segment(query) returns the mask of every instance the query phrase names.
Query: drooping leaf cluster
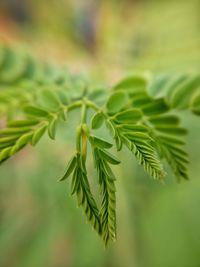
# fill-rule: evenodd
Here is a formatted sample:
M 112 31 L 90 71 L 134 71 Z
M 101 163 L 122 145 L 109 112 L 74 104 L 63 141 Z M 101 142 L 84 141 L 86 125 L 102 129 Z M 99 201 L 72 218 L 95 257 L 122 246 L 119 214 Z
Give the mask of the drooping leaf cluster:
M 96 90 L 87 84 L 77 76 L 71 75 L 66 69 L 41 63 L 27 53 L 14 50 L 6 46 L 2 46 L 0 50 L 0 121 L 6 121 L 6 125 L 0 129 L 0 164 L 29 144 L 36 145 L 45 133 L 54 141 L 60 121 L 67 121 L 68 113 L 75 109 L 80 109 L 80 122 L 77 126 L 76 139 L 76 150 L 67 166 L 64 176 L 60 180 L 64 180 L 71 176 L 71 193 L 76 196 L 78 205 L 82 207 L 87 219 L 103 240 L 105 245 L 116 239 L 116 199 L 115 176 L 111 166 L 121 163 L 107 150 L 115 148 L 118 152 L 124 147 L 131 151 L 137 161 L 152 178 L 162 181 L 165 175 L 162 164 L 162 159 L 166 160 L 178 181 L 189 178 L 187 167 L 189 162 L 185 146 L 184 137 L 188 131 L 181 126 L 180 117 L 176 113 L 181 114 L 181 110 L 189 110 L 196 115 L 200 115 L 200 76 L 195 74 L 171 75 L 160 75 L 150 79 L 143 76 L 134 75 L 123 80 L 109 90 L 108 88 Z M 100 201 L 94 196 L 87 170 L 88 155 L 87 150 L 88 145 L 91 146 L 94 168 L 98 182 Z M 113 142 L 101 138 L 96 133 L 105 124 Z M 93 117 L 89 116 L 93 110 Z

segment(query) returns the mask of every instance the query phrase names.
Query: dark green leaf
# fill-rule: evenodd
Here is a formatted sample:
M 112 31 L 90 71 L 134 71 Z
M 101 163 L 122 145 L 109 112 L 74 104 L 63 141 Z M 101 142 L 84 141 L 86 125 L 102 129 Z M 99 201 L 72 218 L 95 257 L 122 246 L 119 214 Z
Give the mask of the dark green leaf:
M 154 127 L 157 128 L 155 129 L 166 134 L 174 135 L 178 135 L 178 136 L 182 135 L 186 135 L 188 131 L 185 129 L 180 127 L 172 126 L 164 125 L 161 125 Z
M 157 125 L 178 125 L 180 121 L 178 117 L 173 115 L 164 115 L 160 116 L 156 116 L 149 118 L 149 120 L 152 124 Z
M 169 108 L 166 103 L 164 99 L 160 98 L 162 99 L 156 99 L 154 100 L 150 103 L 146 105 L 142 106 L 142 109 L 145 114 L 145 115 L 150 116 L 152 116 L 164 113 L 168 111 L 169 109 Z

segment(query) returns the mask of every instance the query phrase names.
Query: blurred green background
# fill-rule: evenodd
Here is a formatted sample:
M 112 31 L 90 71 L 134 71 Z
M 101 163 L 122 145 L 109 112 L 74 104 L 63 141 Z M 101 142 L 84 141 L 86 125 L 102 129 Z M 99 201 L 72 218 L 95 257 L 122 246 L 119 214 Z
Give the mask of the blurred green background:
M 61 127 L 56 145 L 45 137 L 36 148 L 29 147 L 1 166 L 0 177 L 0 267 L 169 267 L 200 267 L 200 214 L 199 210 L 200 196 L 199 162 L 200 154 L 200 125 L 199 120 L 186 112 L 182 114 L 183 123 L 190 131 L 187 141 L 187 148 L 191 155 L 190 174 L 191 180 L 177 185 L 170 171 L 166 178 L 166 184 L 162 185 L 148 178 L 127 151 L 122 151 L 119 156 L 126 163 L 117 168 L 117 213 L 118 235 L 117 242 L 106 250 L 96 234 L 91 229 L 81 211 L 77 208 L 75 200 L 70 196 L 68 183 L 56 183 L 57 178 L 61 176 L 72 151 L 73 132 L 67 128 Z M 0 39 L 14 45 L 25 44 L 38 56 L 51 62 L 66 63 L 71 70 L 93 78 L 94 83 L 113 82 L 119 80 L 123 75 L 141 71 L 166 72 L 199 71 L 200 63 L 200 0 L 171 0 L 167 1 L 157 0 L 126 1 L 114 0 L 95 1 L 83 0 L 0 0 Z M 73 113 L 70 119 L 73 125 L 77 115 Z M 88 166 L 92 175 L 92 166 Z

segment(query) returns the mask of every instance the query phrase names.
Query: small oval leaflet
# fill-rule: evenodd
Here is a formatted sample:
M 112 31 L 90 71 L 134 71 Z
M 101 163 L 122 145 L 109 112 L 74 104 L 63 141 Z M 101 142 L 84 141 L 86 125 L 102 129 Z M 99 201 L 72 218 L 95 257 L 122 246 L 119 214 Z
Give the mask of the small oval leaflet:
M 32 138 L 31 143 L 33 146 L 37 144 L 44 134 L 46 130 L 47 126 L 48 125 L 43 125 L 43 126 L 37 129 L 34 133 Z
M 56 117 L 52 117 L 49 123 L 48 130 L 49 137 L 54 140 L 55 138 L 56 133 L 57 123 L 58 118 Z
M 147 84 L 147 80 L 143 76 L 139 75 L 133 75 L 133 76 L 126 78 L 119 82 L 114 88 L 116 90 L 127 90 L 129 92 L 144 92 L 146 88 Z
M 126 92 L 122 91 L 116 91 L 110 96 L 107 102 L 106 107 L 108 111 L 108 113 L 113 114 L 120 111 L 121 110 L 127 105 L 129 101 L 128 94 Z
M 135 108 L 124 111 L 121 112 L 116 114 L 115 117 L 115 118 L 118 122 L 127 123 L 134 123 L 139 121 L 142 117 L 142 112 L 138 109 L 133 109 Z
M 103 123 L 104 119 L 103 113 L 102 112 L 98 112 L 93 115 L 95 116 L 93 116 L 91 121 L 92 125 L 92 129 L 97 129 L 101 127 Z

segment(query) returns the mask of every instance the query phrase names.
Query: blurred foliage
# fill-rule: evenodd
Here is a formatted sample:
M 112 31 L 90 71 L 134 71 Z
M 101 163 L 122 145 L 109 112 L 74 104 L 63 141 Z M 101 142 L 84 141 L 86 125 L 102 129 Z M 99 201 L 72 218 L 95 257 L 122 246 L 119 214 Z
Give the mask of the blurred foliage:
M 107 251 L 102 248 L 101 243 L 91 230 L 89 225 L 85 225 L 83 216 L 79 212 L 73 200 L 66 193 L 66 188 L 61 184 L 56 183 L 54 177 L 59 176 L 70 154 L 71 146 L 66 140 L 71 137 L 70 133 L 62 132 L 62 141 L 59 146 L 55 146 L 45 139 L 42 145 L 29 154 L 29 148 L 1 167 L 0 174 L 1 178 L 0 187 L 0 267 L 20 266 L 35 267 L 86 267 L 94 266 L 109 267 L 144 267 L 148 266 L 163 267 L 194 267 L 199 266 L 200 234 L 199 229 L 200 217 L 198 204 L 200 199 L 199 188 L 200 184 L 199 177 L 199 138 L 200 126 L 198 121 L 186 113 L 183 117 L 185 125 L 192 130 L 188 139 L 188 149 L 191 153 L 190 177 L 191 181 L 178 185 L 171 180 L 164 186 L 147 179 L 140 168 L 126 153 L 122 152 L 121 156 L 128 164 L 122 169 L 117 170 L 122 178 L 117 180 L 118 196 L 117 204 L 118 222 L 118 242 Z M 175 0 L 163 1 L 159 0 L 139 1 L 93 1 L 95 9 L 95 26 L 84 27 L 84 35 L 82 28 L 84 23 L 88 23 L 86 12 L 87 1 L 27 0 L 25 13 L 29 16 L 21 15 L 26 19 L 7 19 L 13 16 L 7 5 L 13 6 L 14 1 L 1 0 L 0 5 L 0 34 L 5 39 L 13 39 L 27 43 L 43 57 L 51 60 L 65 62 L 74 69 L 80 69 L 84 72 L 92 71 L 96 79 L 107 78 L 112 81 L 117 79 L 122 73 L 150 69 L 156 72 L 199 69 L 200 61 L 200 19 L 199 15 L 200 5 L 199 0 Z M 86 38 L 88 27 L 92 33 Z

